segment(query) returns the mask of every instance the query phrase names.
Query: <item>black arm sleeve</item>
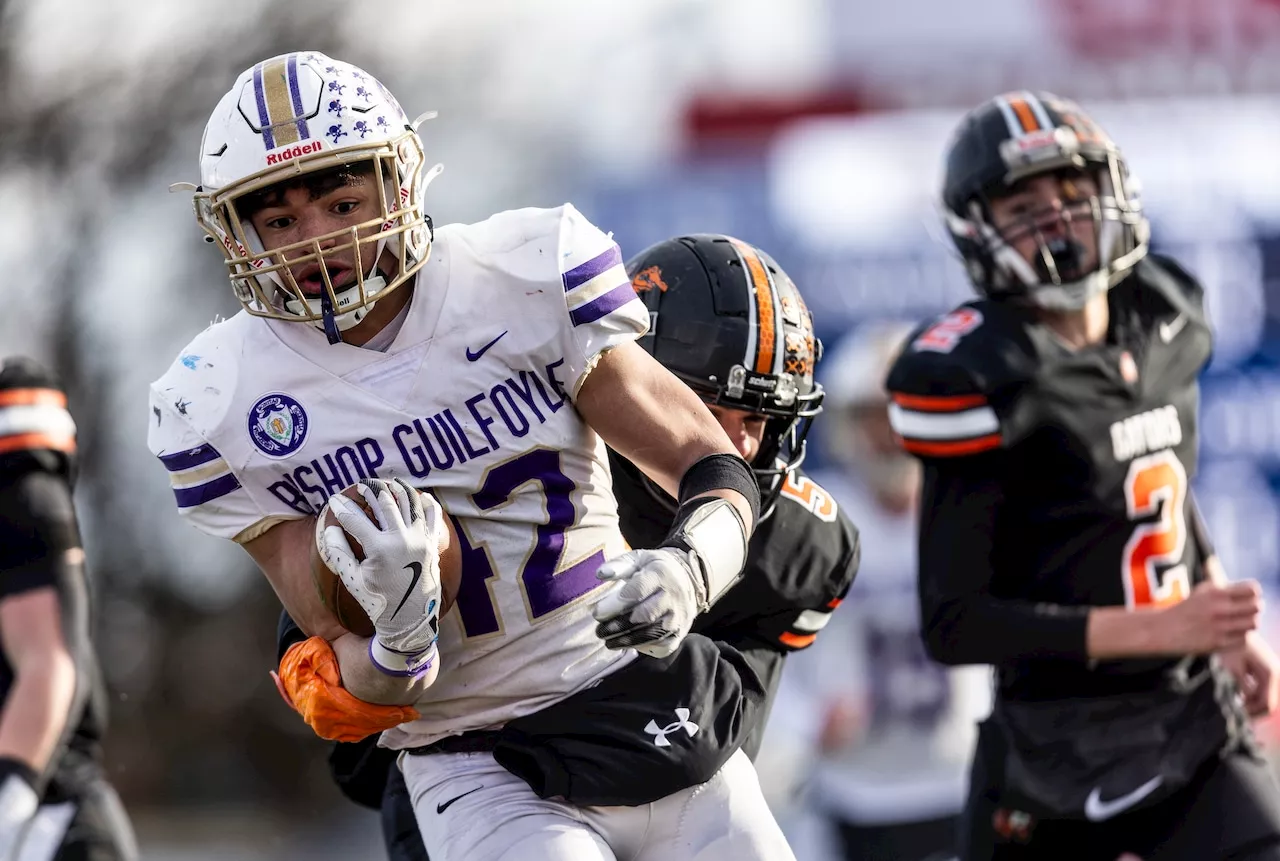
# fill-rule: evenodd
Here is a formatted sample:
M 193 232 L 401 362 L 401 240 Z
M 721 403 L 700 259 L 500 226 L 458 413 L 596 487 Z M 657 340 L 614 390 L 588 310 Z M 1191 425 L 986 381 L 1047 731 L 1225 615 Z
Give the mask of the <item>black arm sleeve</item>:
M 282 660 L 285 654 L 293 645 L 305 641 L 307 637 L 286 610 L 282 608 L 277 627 L 277 665 Z
M 925 645 L 931 657 L 947 665 L 980 664 L 1006 665 L 1033 658 L 1086 659 L 1087 608 L 1051 605 L 996 598 L 991 595 L 996 523 L 1005 499 L 999 476 L 999 461 L 996 455 L 942 464 L 930 461 L 925 464 L 919 536 L 919 596 Z

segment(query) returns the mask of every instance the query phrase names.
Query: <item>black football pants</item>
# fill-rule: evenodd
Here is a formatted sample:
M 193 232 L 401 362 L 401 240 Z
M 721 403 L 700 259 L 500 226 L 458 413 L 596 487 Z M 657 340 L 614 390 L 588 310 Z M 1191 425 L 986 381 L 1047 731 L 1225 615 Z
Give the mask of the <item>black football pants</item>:
M 1032 819 L 1000 804 L 1004 751 L 999 728 L 986 722 L 981 726 L 971 774 L 970 792 L 961 827 L 961 861 L 1114 861 L 1126 852 L 1148 861 L 1280 861 L 1280 789 L 1268 763 L 1243 752 L 1208 762 L 1185 788 L 1158 804 L 1099 823 L 1077 820 Z

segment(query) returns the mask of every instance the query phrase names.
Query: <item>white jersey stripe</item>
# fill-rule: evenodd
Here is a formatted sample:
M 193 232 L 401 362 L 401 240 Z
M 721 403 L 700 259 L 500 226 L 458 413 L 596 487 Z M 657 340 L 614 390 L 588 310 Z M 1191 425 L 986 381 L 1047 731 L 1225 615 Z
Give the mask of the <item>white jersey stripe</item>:
M 622 284 L 629 284 L 630 280 L 626 273 L 625 267 L 621 264 L 616 264 L 571 290 L 566 295 L 566 301 L 570 310 L 575 310 L 591 302 Z
M 995 103 L 999 108 L 1006 122 L 1010 137 L 1015 138 L 1021 137 L 1024 133 L 1021 125 L 1007 99 L 1003 96 L 999 96 L 995 98 Z
M 212 479 L 231 472 L 226 460 L 218 459 L 209 463 L 186 470 L 173 472 L 168 475 L 172 487 L 177 488 L 188 487 L 204 483 Z
M 811 633 L 815 633 L 822 630 L 831 620 L 831 611 L 805 610 L 798 617 L 792 627 L 797 630 Z
M 985 406 L 954 413 L 929 413 L 905 409 L 897 404 L 890 404 L 889 415 L 892 428 L 902 437 L 921 440 L 936 440 L 965 439 L 998 432 L 1000 423 L 992 407 Z
M 57 437 L 70 437 L 75 435 L 76 427 L 71 415 L 65 408 L 51 404 L 36 404 L 34 405 L 20 405 L 0 408 L 0 437 L 22 434 L 39 433 Z

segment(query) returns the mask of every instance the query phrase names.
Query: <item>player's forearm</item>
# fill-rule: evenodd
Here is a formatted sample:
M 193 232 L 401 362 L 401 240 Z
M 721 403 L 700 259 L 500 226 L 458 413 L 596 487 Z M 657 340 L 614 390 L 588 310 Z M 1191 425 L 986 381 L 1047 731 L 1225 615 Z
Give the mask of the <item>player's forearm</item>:
M 398 676 L 388 674 L 373 664 L 369 655 L 370 639 L 347 633 L 332 641 L 332 646 L 338 658 L 343 687 L 357 698 L 369 703 L 381 705 L 410 705 L 419 700 L 436 679 L 439 669 L 439 655 L 431 665 L 414 676 Z
M 38 773 L 43 772 L 50 760 L 65 729 L 75 696 L 77 679 L 74 659 L 65 651 L 57 650 L 38 655 L 24 657 L 15 669 L 15 681 L 8 695 L 0 722 L 0 757 L 10 757 L 24 762 Z
M 1132 610 L 1119 606 L 1090 608 L 1088 620 L 1088 657 L 1094 660 L 1107 660 L 1157 656 L 1170 653 L 1161 646 L 1162 640 L 1160 629 L 1161 618 L 1158 610 Z
M 311 570 L 311 548 L 314 541 L 315 519 L 309 517 L 278 523 L 265 533 L 242 545 L 262 570 L 291 617 L 307 635 L 322 637 L 332 642 L 345 633 L 330 610 L 325 605 L 313 580 Z

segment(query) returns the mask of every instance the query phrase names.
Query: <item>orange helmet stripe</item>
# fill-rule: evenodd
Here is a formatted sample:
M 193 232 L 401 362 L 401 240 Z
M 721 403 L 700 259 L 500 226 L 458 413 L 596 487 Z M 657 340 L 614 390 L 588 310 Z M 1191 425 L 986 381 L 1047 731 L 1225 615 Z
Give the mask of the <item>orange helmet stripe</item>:
M 1009 96 L 1008 101 L 1019 121 L 1024 132 L 1032 132 L 1040 129 L 1040 124 L 1027 100 L 1020 96 Z
M 775 360 L 777 322 L 775 316 L 774 299 L 768 273 L 761 259 L 751 246 L 738 240 L 732 240 L 746 266 L 752 287 L 751 293 L 754 301 L 758 326 L 758 333 L 754 366 L 754 372 L 762 374 L 772 374 Z

